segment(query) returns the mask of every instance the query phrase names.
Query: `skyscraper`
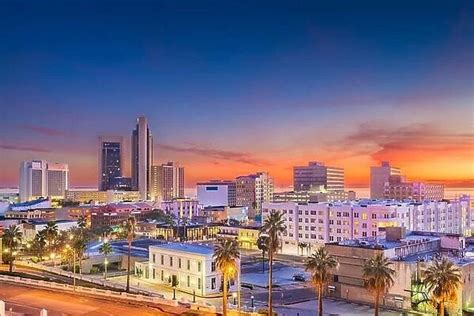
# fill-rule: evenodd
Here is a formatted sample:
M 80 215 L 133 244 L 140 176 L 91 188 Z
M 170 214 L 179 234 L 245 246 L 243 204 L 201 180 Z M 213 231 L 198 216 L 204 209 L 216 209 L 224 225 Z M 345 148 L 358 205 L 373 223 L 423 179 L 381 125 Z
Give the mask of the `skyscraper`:
M 318 191 L 322 190 L 333 191 L 344 191 L 344 168 L 325 166 L 323 163 L 310 161 L 307 166 L 295 166 L 293 170 L 294 190 L 297 191 Z
M 169 201 L 176 198 L 184 198 L 184 167 L 182 167 L 177 163 L 173 162 L 169 162 L 158 166 L 152 166 L 150 191 L 151 199 L 159 201 Z
M 100 136 L 99 139 L 99 150 L 98 155 L 99 159 L 98 182 L 98 186 L 99 190 L 104 191 L 111 189 L 113 189 L 113 179 L 118 177 L 122 177 L 122 167 L 123 137 L 114 137 Z
M 49 163 L 43 160 L 33 160 L 31 161 L 25 161 L 21 163 L 20 170 L 20 202 L 28 201 L 37 198 L 42 197 L 63 198 L 67 189 L 69 188 L 69 170 L 67 164 Z
M 236 178 L 236 202 L 238 206 L 245 206 L 250 208 L 260 213 L 261 211 L 261 207 L 264 202 L 268 202 L 272 201 L 273 197 L 274 189 L 273 179 L 269 176 L 268 172 L 257 172 L 259 173 L 244 176 L 240 176 Z
M 401 172 L 400 168 L 395 167 L 391 166 L 389 162 L 383 161 L 380 166 L 372 166 L 370 169 L 370 195 L 372 199 L 384 199 L 385 183 L 388 183 L 391 176 L 396 176 L 401 177 Z
M 153 139 L 148 124 L 147 117 L 138 117 L 137 122 L 136 129 L 133 131 L 131 141 L 131 162 L 132 186 L 134 190 L 139 191 L 141 199 L 145 200 L 149 199 L 149 192 L 151 176 L 151 166 L 153 162 Z

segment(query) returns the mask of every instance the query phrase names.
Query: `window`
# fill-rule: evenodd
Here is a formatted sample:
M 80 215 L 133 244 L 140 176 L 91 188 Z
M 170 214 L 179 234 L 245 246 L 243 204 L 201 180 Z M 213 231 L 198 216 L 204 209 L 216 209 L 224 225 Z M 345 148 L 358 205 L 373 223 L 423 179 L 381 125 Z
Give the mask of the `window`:
M 190 260 L 187 260 L 187 270 L 190 270 Z
M 377 217 L 377 214 L 373 213 L 372 215 L 371 213 L 371 218 L 374 219 L 378 218 Z
M 201 262 L 198 262 L 198 272 L 201 272 Z
M 216 278 L 214 277 L 212 278 L 211 279 L 211 289 L 215 289 L 216 287 Z
M 187 279 L 187 287 L 190 287 L 190 277 L 188 274 Z
M 198 278 L 198 289 L 201 289 L 201 278 Z
M 181 268 L 181 258 L 179 258 L 178 261 L 178 267 Z
M 355 212 L 354 214 L 354 218 L 359 218 L 359 213 Z
M 152 262 L 155 263 L 156 261 L 156 256 L 154 253 L 152 256 Z
M 164 272 L 165 271 L 161 270 L 161 281 L 164 281 Z
M 161 265 L 164 265 L 164 255 L 161 255 Z
M 173 257 L 170 256 L 169 259 L 170 266 L 173 267 Z
M 216 270 L 216 262 L 213 261 L 211 264 L 211 272 L 215 272 Z
M 153 279 L 157 278 L 156 277 L 156 272 L 154 267 L 152 271 Z
M 362 237 L 367 237 L 367 232 L 362 232 Z
M 362 219 L 365 220 L 368 218 L 367 213 L 362 213 Z

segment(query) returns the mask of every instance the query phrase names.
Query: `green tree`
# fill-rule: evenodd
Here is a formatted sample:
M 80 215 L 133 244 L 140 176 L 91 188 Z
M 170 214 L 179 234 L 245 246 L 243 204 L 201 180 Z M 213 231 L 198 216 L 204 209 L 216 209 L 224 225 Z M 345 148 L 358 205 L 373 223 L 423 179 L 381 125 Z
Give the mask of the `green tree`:
M 128 250 L 127 271 L 127 277 L 126 288 L 126 292 L 130 292 L 130 283 L 131 261 L 131 251 L 132 243 L 135 237 L 135 231 L 136 221 L 134 217 L 133 216 L 129 216 L 125 223 L 123 225 L 123 233 L 124 233 L 128 243 Z
M 444 257 L 435 260 L 427 269 L 424 275 L 425 277 L 423 281 L 426 285 L 431 294 L 433 302 L 438 309 L 439 316 L 444 316 L 445 305 L 455 300 L 457 296 L 457 289 L 462 285 L 461 274 L 461 270 L 455 266 L 448 258 Z
M 84 239 L 80 236 L 77 236 L 74 241 L 73 244 L 74 251 L 76 252 L 76 255 L 79 260 L 79 273 L 82 274 L 82 261 L 83 261 L 86 249 L 86 243 Z M 74 265 L 76 264 L 75 262 Z
M 313 254 L 307 260 L 305 264 L 305 269 L 311 273 L 311 280 L 317 289 L 318 293 L 318 315 L 321 316 L 323 315 L 323 307 L 322 296 L 324 285 L 328 282 L 330 275 L 331 270 L 337 267 L 338 263 L 335 257 L 329 255 L 325 247 L 321 247 Z
M 272 280 L 273 272 L 273 261 L 274 255 L 277 251 L 280 245 L 281 234 L 286 231 L 285 221 L 282 215 L 283 214 L 273 209 L 265 220 L 261 229 L 262 234 L 268 236 L 268 245 L 269 267 L 269 276 L 268 289 L 269 293 L 268 302 L 268 315 L 273 315 L 272 296 L 273 284 Z
M 6 247 L 7 252 L 7 259 L 9 263 L 9 271 L 12 272 L 13 268 L 13 264 L 16 257 L 16 253 L 18 246 L 20 243 L 22 238 L 22 234 L 17 225 L 12 225 L 4 231 L 3 239 Z
M 100 246 L 99 251 L 100 253 L 104 255 L 104 270 L 105 274 L 104 275 L 104 279 L 107 279 L 107 267 L 108 261 L 107 263 L 107 258 L 113 251 L 111 244 L 109 242 L 105 242 Z
M 375 302 L 374 306 L 375 310 L 374 316 L 379 316 L 379 309 L 380 295 L 388 290 L 394 283 L 394 279 L 396 272 L 390 266 L 392 263 L 382 253 L 378 253 L 375 257 L 366 260 L 364 264 L 362 269 L 366 287 L 374 293 Z
M 44 227 L 44 232 L 48 249 L 52 252 L 56 250 L 56 241 L 59 232 L 57 224 L 53 221 L 51 221 L 47 223 L 45 229 Z
M 236 240 L 222 239 L 215 247 L 214 253 L 214 257 L 216 265 L 222 274 L 223 282 L 223 315 L 226 316 L 227 314 L 227 305 L 228 287 L 228 283 L 230 279 L 234 278 L 238 268 L 237 266 L 237 262 L 240 258 L 240 254 Z
M 34 254 L 38 257 L 40 261 L 43 260 L 44 251 L 46 246 L 46 239 L 45 232 L 46 231 L 42 230 L 36 234 L 32 244 L 32 249 Z

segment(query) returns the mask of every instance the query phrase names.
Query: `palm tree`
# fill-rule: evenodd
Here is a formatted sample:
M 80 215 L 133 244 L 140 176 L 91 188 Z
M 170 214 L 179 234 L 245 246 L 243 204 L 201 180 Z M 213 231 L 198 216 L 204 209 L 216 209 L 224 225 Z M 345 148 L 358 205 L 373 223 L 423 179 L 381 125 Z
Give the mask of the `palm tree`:
M 85 217 L 86 216 L 81 215 L 78 219 L 77 222 L 77 226 L 81 231 L 82 232 L 84 231 L 87 226 L 87 221 Z
M 35 236 L 35 237 L 33 241 L 33 250 L 35 254 L 39 259 L 40 261 L 43 259 L 44 249 L 46 245 L 46 237 L 45 232 L 44 230 L 40 230 Z
M 217 267 L 221 271 L 223 279 L 223 315 L 226 316 L 227 314 L 227 307 L 228 285 L 228 280 L 233 279 L 237 270 L 237 262 L 240 257 L 240 252 L 239 252 L 237 243 L 235 240 L 223 239 L 220 243 L 215 246 L 214 255 L 215 262 Z
M 264 235 L 260 235 L 257 240 L 257 245 L 258 249 L 262 251 L 262 273 L 265 273 L 265 252 L 269 251 L 268 250 L 268 237 Z
M 126 292 L 130 292 L 130 281 L 131 259 L 131 252 L 132 242 L 135 237 L 135 228 L 136 222 L 134 217 L 133 216 L 129 216 L 127 220 L 124 224 L 124 231 L 126 238 L 128 242 L 128 252 L 127 273 Z
M 308 259 L 305 264 L 305 270 L 311 272 L 311 277 L 312 281 L 317 288 L 318 292 L 318 315 L 321 316 L 323 315 L 323 310 L 322 295 L 324 284 L 326 284 L 329 279 L 330 275 L 330 270 L 337 267 L 338 263 L 335 257 L 329 255 L 325 247 L 321 247 L 311 256 Z
M 56 239 L 58 236 L 58 227 L 56 223 L 52 221 L 49 221 L 44 229 L 44 232 L 49 250 L 52 251 L 55 249 L 55 245 Z
M 390 266 L 392 263 L 382 253 L 378 253 L 374 257 L 367 260 L 365 262 L 362 269 L 366 287 L 375 293 L 375 311 L 374 315 L 378 316 L 379 312 L 379 307 L 380 295 L 389 289 L 394 283 L 394 277 L 396 273 Z
M 272 268 L 274 254 L 276 253 L 280 245 L 280 235 L 286 230 L 285 221 L 280 212 L 273 209 L 265 220 L 263 225 L 261 229 L 262 234 L 268 235 L 268 245 L 269 267 L 269 277 L 268 288 L 269 292 L 268 303 L 268 315 L 272 315 L 273 310 L 272 305 L 272 291 L 273 283 L 272 285 L 273 266 Z
M 107 279 L 107 258 L 113 251 L 111 244 L 109 242 L 105 242 L 100 246 L 99 251 L 100 253 L 104 255 L 104 270 L 105 274 L 104 275 L 104 279 Z
M 74 249 L 79 260 L 79 273 L 82 274 L 82 260 L 83 260 L 86 249 L 86 244 L 84 239 L 79 236 L 75 239 L 75 240 L 73 244 Z M 74 261 L 74 265 L 76 264 Z
M 22 236 L 22 234 L 17 225 L 12 225 L 4 231 L 4 233 L 3 238 L 5 242 L 7 249 L 9 265 L 9 272 L 12 272 L 13 268 L 13 263 L 15 259 L 16 251 L 16 249 L 21 240 Z
M 434 260 L 430 267 L 429 266 L 425 272 L 425 277 L 424 282 L 431 293 L 433 300 L 437 306 L 439 315 L 444 316 L 445 304 L 456 299 L 457 294 L 457 290 L 461 285 L 461 270 L 455 266 L 447 257 L 443 257 Z

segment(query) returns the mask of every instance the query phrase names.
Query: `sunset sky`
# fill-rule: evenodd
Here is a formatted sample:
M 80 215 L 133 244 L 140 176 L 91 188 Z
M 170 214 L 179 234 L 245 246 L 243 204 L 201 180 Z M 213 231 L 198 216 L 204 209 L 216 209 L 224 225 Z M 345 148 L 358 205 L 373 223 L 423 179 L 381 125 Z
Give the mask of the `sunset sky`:
M 70 164 L 71 186 L 97 186 L 97 137 L 102 134 L 125 136 L 128 143 L 137 116 L 148 116 L 155 143 L 155 164 L 177 160 L 186 167 L 186 187 L 193 187 L 198 180 L 227 178 L 258 171 L 269 171 L 280 188 L 292 183 L 292 166 L 304 164 L 311 160 L 345 168 L 347 186 L 368 186 L 369 166 L 388 160 L 400 167 L 410 180 L 442 181 L 450 186 L 474 188 L 474 1 L 342 1 L 295 2 L 212 1 L 85 1 L 3 1 L 0 6 L 0 186 L 18 186 L 18 168 L 22 160 L 41 159 Z M 126 176 L 129 171 L 130 155 L 125 156 Z

